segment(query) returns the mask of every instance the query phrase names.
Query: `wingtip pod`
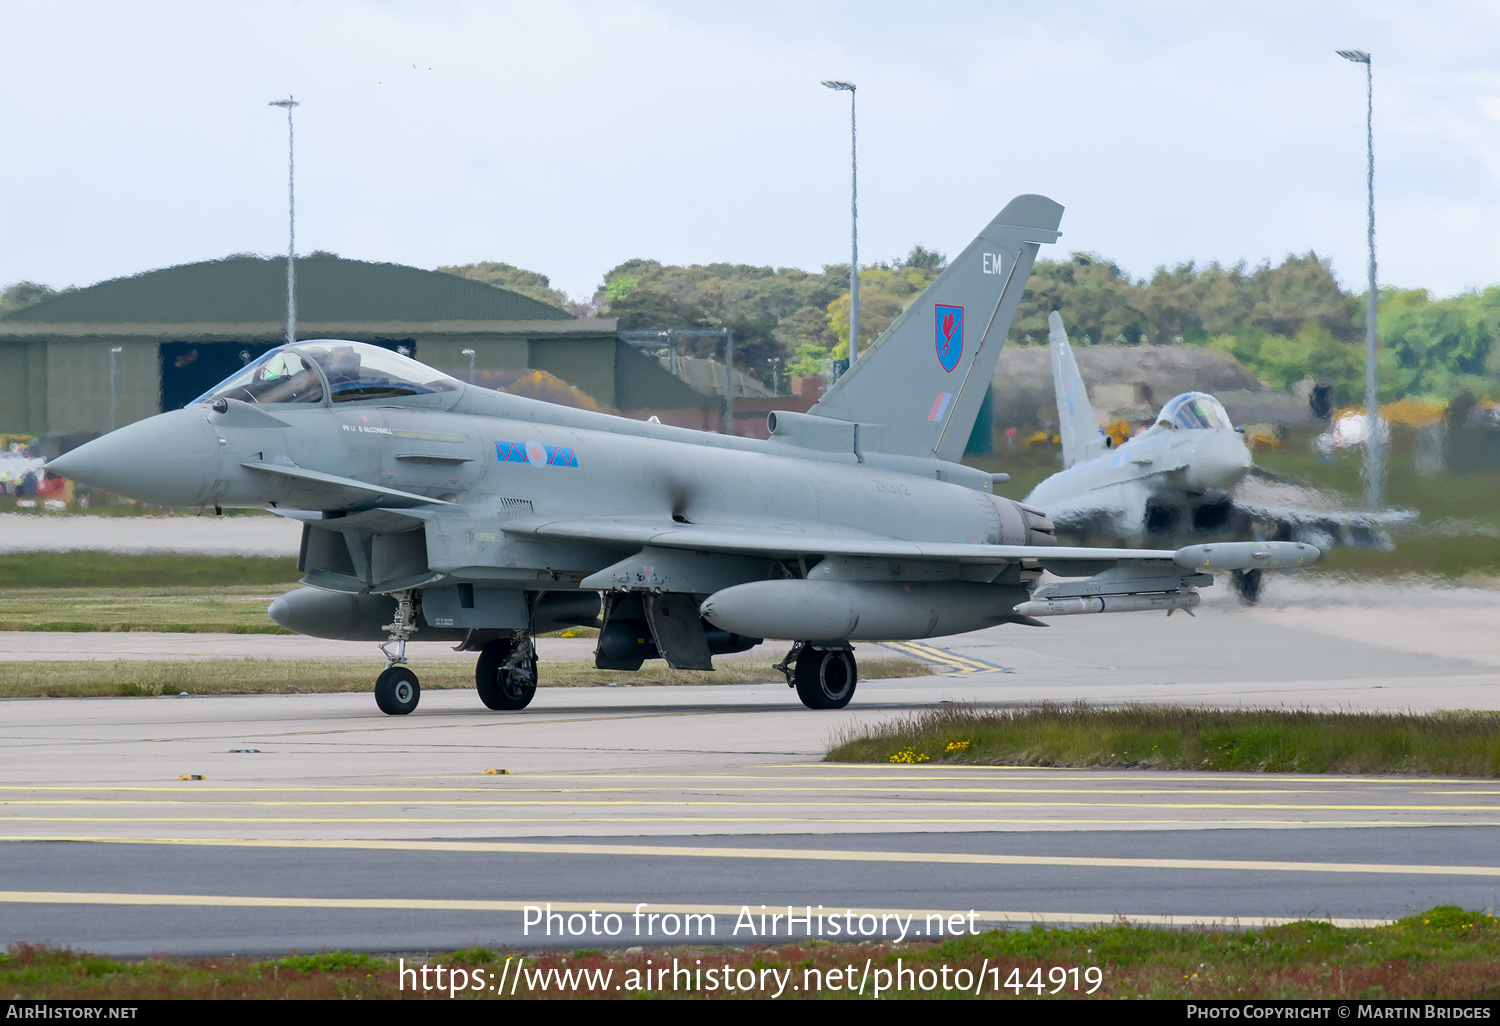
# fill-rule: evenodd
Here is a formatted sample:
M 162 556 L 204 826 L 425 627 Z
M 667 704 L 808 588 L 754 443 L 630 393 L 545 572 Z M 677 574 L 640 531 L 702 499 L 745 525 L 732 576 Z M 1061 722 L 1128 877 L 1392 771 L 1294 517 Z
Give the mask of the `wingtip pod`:
M 1322 552 L 1315 546 L 1299 542 L 1252 542 L 1205 543 L 1177 549 L 1172 558 L 1178 565 L 1202 571 L 1227 571 L 1253 569 L 1276 569 L 1309 565 L 1321 558 Z

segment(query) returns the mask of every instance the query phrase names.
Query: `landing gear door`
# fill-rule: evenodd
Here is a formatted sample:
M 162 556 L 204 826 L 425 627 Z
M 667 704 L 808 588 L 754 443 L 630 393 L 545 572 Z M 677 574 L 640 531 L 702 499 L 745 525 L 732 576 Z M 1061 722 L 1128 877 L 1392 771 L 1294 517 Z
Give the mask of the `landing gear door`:
M 711 655 L 696 602 L 691 595 L 683 593 L 648 594 L 642 596 L 646 615 L 657 649 L 673 669 L 713 670 Z

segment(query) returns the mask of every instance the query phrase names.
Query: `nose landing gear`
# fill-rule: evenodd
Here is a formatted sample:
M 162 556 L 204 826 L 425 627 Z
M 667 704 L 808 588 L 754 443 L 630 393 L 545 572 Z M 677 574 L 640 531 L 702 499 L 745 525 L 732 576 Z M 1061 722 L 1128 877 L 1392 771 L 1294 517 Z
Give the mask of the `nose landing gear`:
M 379 646 L 388 664 L 375 681 L 375 699 L 380 710 L 389 715 L 407 715 L 416 709 L 420 698 L 420 685 L 417 676 L 406 664 L 406 643 L 416 631 L 416 615 L 412 590 L 393 593 L 398 602 L 395 621 L 381 628 L 390 633 L 390 638 Z M 393 655 L 390 648 L 393 644 L 397 650 Z

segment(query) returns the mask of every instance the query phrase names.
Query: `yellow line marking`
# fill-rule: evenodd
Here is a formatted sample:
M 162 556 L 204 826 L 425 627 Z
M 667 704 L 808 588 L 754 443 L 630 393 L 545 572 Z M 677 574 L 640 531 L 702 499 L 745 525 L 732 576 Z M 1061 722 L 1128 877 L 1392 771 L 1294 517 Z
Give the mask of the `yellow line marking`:
M 184 798 L 148 800 L 102 798 L 36 799 L 0 801 L 0 806 L 38 808 L 64 807 L 111 808 L 204 807 L 251 808 L 263 807 L 294 808 L 358 808 L 371 807 L 474 808 L 676 806 L 742 808 L 770 806 L 814 809 L 829 807 L 856 809 L 920 806 L 937 809 L 1010 807 L 1043 805 L 1064 808 L 1141 808 L 1160 809 L 1433 812 L 1498 812 L 1500 805 L 1423 804 L 1413 805 L 1229 802 L 1191 802 L 1106 800 L 1090 801 L 1012 801 L 924 797 L 917 801 L 874 801 L 851 798 L 820 801 L 771 799 L 762 800 L 694 799 L 685 796 L 701 789 L 685 789 L 680 795 L 655 798 L 504 798 L 375 800 L 371 799 L 322 800 Z M 562 794 L 592 793 L 576 789 L 559 789 Z M 621 789 L 624 794 L 638 794 L 635 789 Z M 0 816 L 2 821 L 23 817 Z M 1048 791 L 1040 794 L 1074 793 Z M 1106 794 L 1111 792 L 1080 792 Z
M 1094 824 L 1129 830 L 1177 825 L 1188 828 L 1271 827 L 1368 827 L 1413 828 L 1439 826 L 1500 827 L 1500 820 L 1438 818 L 1417 820 L 1230 818 L 1136 818 L 982 817 L 943 818 L 939 817 L 773 817 L 700 815 L 696 816 L 496 816 L 480 818 L 259 818 L 237 817 L 206 818 L 37 818 L 35 822 L 67 822 L 95 825 L 110 823 L 136 825 L 159 822 L 264 824 L 309 823 L 323 826 L 440 824 L 449 826 L 514 824 L 527 827 L 554 825 L 566 827 L 671 824 L 710 825 L 843 824 L 909 826 L 955 826 L 973 828 L 996 826 L 1041 826 L 1064 829 Z M 52 835 L 0 834 L 0 840 L 58 840 Z M 81 840 L 130 840 L 99 835 Z
M 782 711 L 782 707 L 768 708 L 751 706 L 743 708 L 719 707 L 707 709 L 664 710 L 651 712 L 587 715 L 549 714 L 521 717 L 490 718 L 460 722 L 431 722 L 439 717 L 456 715 L 445 711 L 410 715 L 401 722 L 358 727 L 287 731 L 259 731 L 250 736 L 257 738 L 297 738 L 369 733 L 374 734 L 428 729 L 433 730 L 520 727 L 638 719 L 720 715 L 736 712 Z M 207 735 L 111 739 L 69 737 L 40 739 L 34 736 L 0 735 L 8 741 L 36 744 L 40 741 L 73 744 L 117 744 L 239 740 L 248 735 L 220 733 Z
M 1013 672 L 1007 668 L 957 654 L 937 647 L 916 642 L 886 642 L 881 644 L 887 648 L 926 662 L 943 664 L 954 668 L 955 673 L 959 675 L 983 672 Z
M 920 652 L 929 653 L 940 657 L 946 661 L 967 663 L 973 665 L 987 665 L 984 661 L 962 655 L 947 649 L 920 641 L 886 643 L 891 647 L 895 647 Z
M 1123 817 L 1116 819 L 1075 819 L 1063 816 L 1024 818 L 979 816 L 718 816 L 707 812 L 696 816 L 500 816 L 280 816 L 20 816 L 5 820 L 8 826 L 24 823 L 68 823 L 140 825 L 147 823 L 241 823 L 265 826 L 305 823 L 330 826 L 350 826 L 368 823 L 391 826 L 437 825 L 458 827 L 470 822 L 493 826 L 511 822 L 521 826 L 603 823 L 768 823 L 912 823 L 919 826 L 946 823 L 971 827 L 999 823 L 1049 823 L 1054 826 L 1082 823 L 1109 823 L 1134 829 L 1143 825 L 1142 820 Z M 1406 826 L 1401 820 L 1359 819 L 1342 820 L 1290 819 L 1151 819 L 1148 824 L 1185 823 L 1196 826 L 1261 825 L 1312 826 Z M 1414 825 L 1435 826 L 1500 826 L 1500 820 L 1428 819 Z
M 549 907 L 553 912 L 563 914 L 599 912 L 633 916 L 637 911 L 738 917 L 746 908 L 758 917 L 755 906 L 554 902 L 550 903 L 482 900 L 371 898 L 305 898 L 270 896 L 212 895 L 102 892 L 0 891 L 0 903 L 199 907 L 247 907 L 343 909 L 387 909 L 443 911 L 523 912 L 528 908 Z M 1264 927 L 1303 921 L 1291 918 L 1139 915 L 948 910 L 905 910 L 855 908 L 838 910 L 836 917 L 897 915 L 927 924 L 929 916 L 957 916 L 966 921 L 971 912 L 977 921 L 987 923 L 1131 923 L 1162 926 L 1229 925 L 1244 927 Z M 1331 918 L 1319 921 L 1343 928 L 1387 926 L 1392 920 Z M 782 906 L 773 906 L 763 911 L 775 915 Z M 835 918 L 834 910 L 824 910 L 824 918 Z M 800 913 L 811 906 L 788 906 Z M 663 939 L 680 942 L 682 935 Z
M 918 642 L 885 642 L 885 646 L 907 655 L 913 655 L 928 663 L 940 663 L 953 667 L 960 673 L 982 673 L 992 669 L 1001 672 L 1011 672 L 1003 666 L 998 666 L 939 648 L 934 645 L 924 645 Z
M 207 802 L 200 804 L 244 806 L 268 805 L 301 806 L 330 806 L 401 805 L 524 808 L 654 807 L 743 808 L 780 807 L 813 810 L 827 808 L 854 810 L 896 808 L 910 809 L 916 803 L 909 801 L 860 801 L 850 800 L 804 801 L 768 800 L 764 801 L 692 800 L 685 798 L 663 798 L 658 800 L 634 799 L 536 799 L 454 802 L 425 801 L 391 802 L 360 801 L 350 802 Z M 1251 802 L 1241 803 L 1202 802 L 1060 801 L 1053 800 L 1021 801 L 930 799 L 919 802 L 923 807 L 949 810 L 956 809 L 1019 808 L 1041 806 L 1056 808 L 1174 809 L 1215 811 L 1424 812 L 1468 812 L 1491 813 L 1500 811 L 1495 805 L 1417 805 L 1290 803 Z M 38 818 L 25 816 L 0 816 L 0 822 Z M 200 803 L 184 802 L 154 803 L 146 805 L 191 805 Z M 100 806 L 126 803 L 98 802 Z
M 769 766 L 765 769 L 798 769 L 807 775 L 745 774 L 589 773 L 569 774 L 517 772 L 513 775 L 527 781 L 562 780 L 590 781 L 625 780 L 706 781 L 716 784 L 739 780 L 773 783 L 781 781 L 877 781 L 889 785 L 906 777 L 925 781 L 973 781 L 976 776 L 992 774 L 1009 777 L 1029 773 L 1040 780 L 1138 783 L 1149 779 L 1155 785 L 1180 783 L 1179 790 L 1200 790 L 1195 785 L 1198 781 L 1301 784 L 1308 788 L 1357 785 L 1426 788 L 1445 784 L 1479 794 L 1497 793 L 1489 780 L 1363 776 L 1321 776 L 1305 774 L 1225 773 L 1210 771 L 1140 771 L 1117 773 L 1014 766 L 934 767 L 894 765 L 867 776 L 852 776 L 845 772 L 829 772 L 825 778 L 822 771 L 873 770 L 870 764 L 829 764 L 812 767 L 791 764 Z M 205 786 L 182 784 L 22 784 L 0 785 L 0 793 L 20 791 L 166 791 L 178 793 L 199 793 L 207 791 L 321 792 L 440 792 L 510 790 L 509 784 L 478 784 L 479 770 L 471 774 L 408 778 L 471 781 L 471 787 L 386 784 L 369 786 Z M 952 776 L 934 774 L 937 769 L 954 772 Z
M 1318 862 L 1250 860 L 1142 858 L 928 852 L 626 844 L 449 841 L 235 839 L 114 839 L 105 843 L 294 849 L 504 853 L 513 854 L 626 856 L 874 863 L 1160 869 L 1178 871 L 1191 870 L 1485 877 L 1500 877 L 1500 866 Z
M 1323 792 L 1320 786 L 1295 787 L 1290 780 L 1285 786 L 1199 787 L 1186 781 L 1175 787 L 1172 782 L 1154 781 L 1145 787 L 1138 781 L 1101 778 L 1097 787 L 1066 787 L 1058 785 L 1078 782 L 1069 777 L 1055 781 L 1038 779 L 1034 785 L 1013 779 L 991 781 L 964 777 L 915 779 L 885 778 L 832 778 L 825 783 L 815 778 L 787 777 L 753 777 L 731 778 L 693 777 L 552 776 L 513 771 L 514 782 L 475 783 L 470 786 L 404 786 L 394 783 L 382 786 L 271 786 L 198 784 L 144 785 L 86 784 L 0 787 L 0 793 L 101 792 L 162 792 L 180 795 L 211 793 L 430 793 L 434 794 L 501 793 L 534 790 L 620 791 L 702 787 L 729 787 L 742 791 L 772 790 L 787 791 L 888 791 L 894 788 L 921 792 L 1076 793 L 1108 792 L 1155 793 L 1232 793 L 1237 794 Z M 1448 791 L 1422 790 L 1422 794 L 1489 794 L 1462 789 Z
M 706 790 L 747 795 L 765 792 L 776 794 L 800 794 L 907 795 L 1097 795 L 1102 796 L 1203 795 L 1255 796 L 1276 795 L 1291 799 L 1299 795 L 1326 795 L 1321 789 L 1274 788 L 1136 788 L 1125 786 L 1087 788 L 951 786 L 929 787 L 899 785 L 787 786 L 758 786 L 683 783 L 667 785 L 570 786 L 459 788 L 372 788 L 350 789 L 293 788 L 177 788 L 101 789 L 98 797 L 0 798 L 0 805 L 145 804 L 306 804 L 311 805 L 414 804 L 520 804 L 516 796 L 539 794 L 686 794 Z M 410 794 L 410 798 L 377 800 L 364 798 L 324 799 L 242 798 L 229 795 L 325 794 L 343 791 Z M 110 795 L 110 790 L 167 792 L 162 798 L 127 798 Z M 1445 792 L 1423 791 L 1425 795 L 1466 798 L 1474 792 L 1457 791 Z M 427 794 L 442 794 L 444 798 L 428 798 Z M 476 797 L 446 797 L 462 793 Z

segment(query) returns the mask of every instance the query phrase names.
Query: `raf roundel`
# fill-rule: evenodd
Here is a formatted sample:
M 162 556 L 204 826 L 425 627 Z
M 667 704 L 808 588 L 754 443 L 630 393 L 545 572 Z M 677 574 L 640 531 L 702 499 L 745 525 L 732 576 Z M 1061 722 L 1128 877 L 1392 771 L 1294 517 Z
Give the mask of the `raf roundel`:
M 533 439 L 523 442 L 497 440 L 495 444 L 497 459 L 502 462 L 523 463 L 539 467 L 551 466 L 571 468 L 577 468 L 579 464 L 575 450 L 568 447 L 544 445 Z
M 935 349 L 940 364 L 946 372 L 953 373 L 961 358 L 963 349 L 963 307 L 938 304 L 934 306 L 935 314 Z

